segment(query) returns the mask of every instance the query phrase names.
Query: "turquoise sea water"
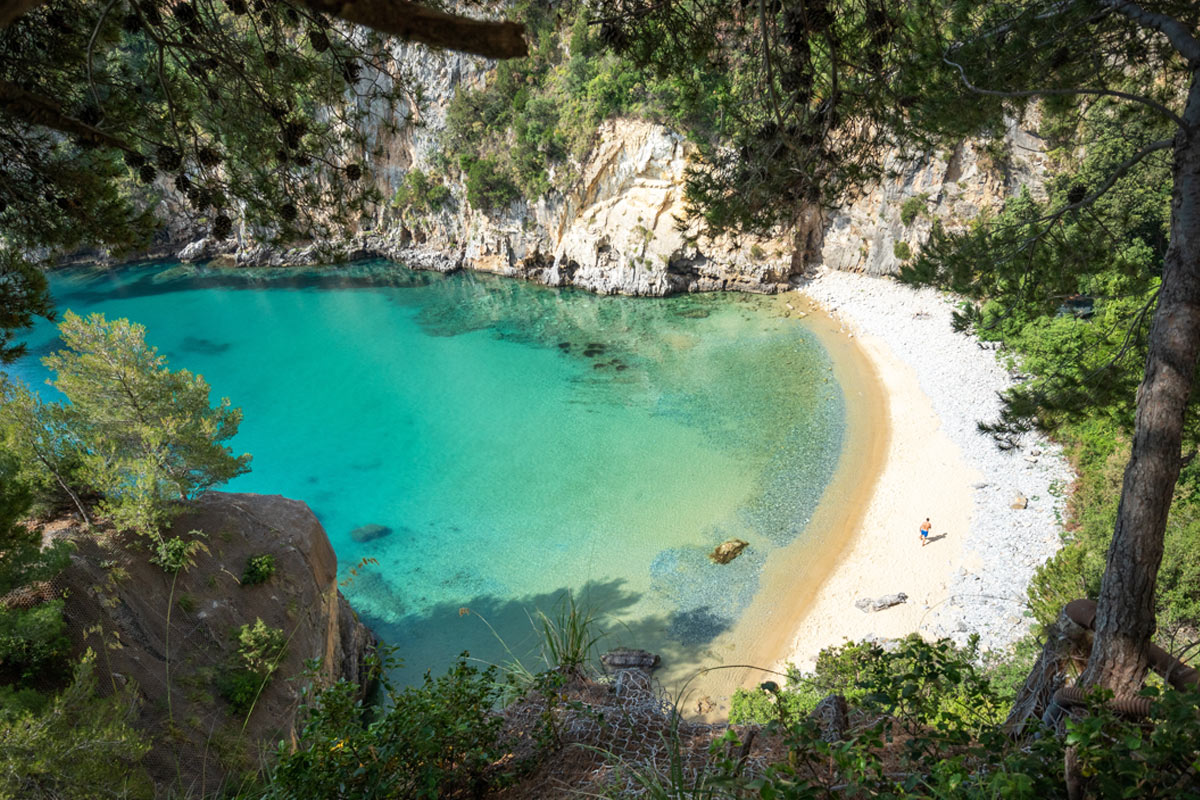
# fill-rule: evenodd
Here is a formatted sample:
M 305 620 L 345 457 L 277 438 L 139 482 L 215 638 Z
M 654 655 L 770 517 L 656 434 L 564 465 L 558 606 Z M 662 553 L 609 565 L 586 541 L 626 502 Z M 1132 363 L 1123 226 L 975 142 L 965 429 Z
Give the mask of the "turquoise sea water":
M 228 490 L 280 494 L 307 502 L 322 521 L 339 556 L 347 597 L 384 639 L 399 646 L 402 681 L 416 681 L 427 668 L 439 671 L 461 650 L 489 662 L 528 657 L 535 643 L 528 614 L 538 607 L 550 611 L 566 589 L 609 618 L 613 632 L 604 645 L 628 644 L 655 650 L 677 664 L 703 662 L 714 639 L 729 628 L 754 596 L 764 560 L 802 535 L 843 446 L 844 403 L 826 354 L 804 323 L 779 317 L 777 303 L 748 295 L 698 295 L 661 299 L 602 297 L 469 273 L 448 276 L 410 271 L 381 261 L 317 270 L 219 270 L 166 264 L 53 273 L 50 285 L 59 309 L 127 317 L 146 326 L 148 338 L 172 363 L 204 375 L 216 396 L 229 396 L 246 417 L 232 448 L 253 454 L 252 472 L 227 485 Z M 48 375 L 37 359 L 56 348 L 55 329 L 46 322 L 30 335 L 31 355 L 11 371 L 37 387 Z M 732 535 L 752 543 L 745 554 L 727 566 L 711 565 L 705 554 Z M 349 532 L 367 523 L 388 526 L 392 534 L 368 543 L 353 542 Z

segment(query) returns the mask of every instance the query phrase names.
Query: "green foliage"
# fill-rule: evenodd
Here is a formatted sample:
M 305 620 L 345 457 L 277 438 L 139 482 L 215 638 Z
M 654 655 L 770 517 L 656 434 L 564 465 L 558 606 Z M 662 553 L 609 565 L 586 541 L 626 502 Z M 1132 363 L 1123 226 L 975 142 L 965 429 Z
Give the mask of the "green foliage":
M 15 333 L 31 327 L 35 316 L 53 319 L 53 306 L 50 300 L 47 283 L 44 275 L 24 257 L 9 247 L 0 246 L 0 364 L 10 363 L 25 354 L 25 346 L 14 342 Z
M 912 258 L 913 254 L 911 249 L 907 242 L 901 240 L 894 242 L 893 248 L 893 255 L 900 261 L 907 261 Z
M 534 627 L 538 635 L 542 659 L 548 669 L 566 674 L 579 674 L 594 666 L 596 646 L 607 634 L 599 628 L 598 621 L 590 608 L 579 608 L 573 593 L 568 591 L 559 599 L 552 616 L 539 609 L 534 616 Z
M 1195 724 L 1200 708 L 1200 687 L 1185 691 L 1163 691 L 1149 686 L 1141 693 L 1154 699 L 1150 718 L 1153 724 L 1142 726 L 1121 719 L 1101 705 L 1105 693 L 1098 693 L 1088 715 L 1069 723 L 1065 743 L 1074 748 L 1078 761 L 1080 774 L 1085 778 L 1089 795 L 1100 798 L 1167 797 L 1181 790 L 1193 792 L 1200 783 L 1200 728 Z
M 118 528 L 132 530 L 158 541 L 159 531 L 178 500 L 191 499 L 211 487 L 248 471 L 249 455 L 235 457 L 223 443 L 236 433 L 242 414 L 224 398 L 215 406 L 210 405 L 208 383 L 186 370 L 171 371 L 156 349 L 145 344 L 143 327 L 122 319 L 110 322 L 98 313 L 84 319 L 68 311 L 59 327 L 65 348 L 43 360 L 56 375 L 54 384 L 70 401 L 70 406 L 53 413 L 64 415 L 63 438 L 71 437 L 65 444 L 56 444 L 52 449 L 77 453 L 80 479 L 103 494 L 102 509 Z
M 191 567 L 195 565 L 196 555 L 202 552 L 208 553 L 208 548 L 200 539 L 204 535 L 201 531 L 193 530 L 188 533 L 194 538 L 189 540 L 179 537 L 162 538 L 156 542 L 150 561 L 159 566 L 167 573 L 174 574 Z
M 17 608 L 0 610 L 0 682 L 17 686 L 30 683 L 43 687 L 53 684 L 67 672 L 70 641 L 66 638 L 66 625 L 63 619 L 64 602 L 59 598 L 37 604 L 27 609 Z
M 232 637 L 236 644 L 236 658 L 217 678 L 217 689 L 228 702 L 234 711 L 241 714 L 249 713 L 278 668 L 286 653 L 287 638 L 282 630 L 271 627 L 258 618 L 254 624 L 244 624 L 233 632 Z
M 43 689 L 51 687 L 69 672 L 67 658 L 69 647 L 63 615 L 63 602 L 60 598 L 44 599 L 36 584 L 56 575 L 68 562 L 68 545 L 61 541 L 43 549 L 40 529 L 26 527 L 22 520 L 29 509 L 33 492 L 20 480 L 16 460 L 10 455 L 0 450 L 0 598 L 14 591 L 29 597 L 28 604 L 19 601 L 0 607 L 0 707 L 34 708 L 38 705 L 30 693 L 34 688 Z
M 387 39 L 353 25 L 343 25 L 301 4 L 264 4 L 249 13 L 246 3 L 141 3 L 114 8 L 75 0 L 55 0 L 34 6 L 8 25 L 0 42 L 0 80 L 26 94 L 0 110 L 0 129 L 6 131 L 6 157 L 0 165 L 0 237 L 21 249 L 108 246 L 120 251 L 146 244 L 160 222 L 154 213 L 168 185 L 219 238 L 228 238 L 235 216 L 258 228 L 261 235 L 293 239 L 302 234 L 325 236 L 351 228 L 366 206 L 379 201 L 378 192 L 352 158 L 374 154 L 377 147 L 367 135 L 392 123 L 396 102 L 420 99 L 420 90 L 394 64 Z M 346 95 L 370 86 L 371 102 L 346 102 Z
M 97 698 L 94 658 L 89 651 L 76 667 L 74 681 L 42 711 L 26 711 L 0 718 L 0 797 L 4 800 L 130 800 L 153 797 L 153 786 L 138 763 L 150 747 L 131 725 L 134 712 L 133 698 L 121 692 L 105 699 Z
M 402 212 L 410 211 L 420 214 L 435 213 L 445 207 L 450 201 L 450 191 L 439 175 L 427 175 L 420 169 L 414 168 L 405 174 L 404 180 L 396 190 L 391 204 Z
M 503 720 L 492 710 L 500 697 L 494 667 L 482 671 L 467 664 L 465 653 L 447 674 L 434 679 L 427 673 L 422 686 L 399 690 L 384 680 L 385 699 L 378 714 L 371 716 L 355 699 L 359 688 L 343 680 L 315 695 L 303 710 L 306 720 L 295 749 L 283 743 L 266 797 L 276 800 L 334 797 L 349 800 L 372 798 L 431 798 L 464 795 L 479 796 L 501 777 L 491 766 L 508 752 L 499 738 Z
M 591 22 L 593 11 L 583 4 L 565 7 L 542 0 L 523 0 L 512 5 L 512 15 L 524 21 L 530 33 L 531 50 L 529 58 L 498 64 L 485 89 L 459 88 L 448 109 L 442 143 L 445 159 L 461 166 L 470 196 L 472 189 L 471 167 L 477 162 L 489 162 L 475 172 L 473 207 L 499 210 L 520 196 L 530 201 L 549 192 L 567 188 L 579 175 L 569 164 L 589 155 L 601 122 L 620 115 L 634 115 L 658 121 L 687 132 L 712 129 L 712 104 L 705 92 L 722 82 L 721 73 L 709 69 L 699 81 L 681 81 L 677 76 L 660 76 L 630 56 L 604 51 Z
M 250 557 L 247 561 L 241 579 L 242 587 L 257 585 L 265 582 L 273 576 L 276 570 L 276 564 L 275 557 L 269 553 Z
M 13 478 L 29 487 L 41 505 L 54 507 L 65 501 L 72 502 L 82 511 L 84 504 L 79 496 L 87 490 L 81 472 L 84 446 L 80 439 L 77 417 L 70 406 L 43 402 L 40 397 L 20 383 L 0 374 L 0 444 L 15 456 L 19 469 Z
M 241 665 L 254 672 L 269 676 L 276 670 L 285 653 L 286 638 L 282 630 L 266 625 L 259 617 L 254 624 L 243 624 L 233 635 L 237 645 L 237 652 Z
M 978 656 L 974 643 L 966 649 L 956 648 L 948 639 L 930 644 L 913 635 L 885 647 L 869 642 L 851 643 L 822 650 L 811 675 L 802 675 L 794 668 L 789 669 L 786 686 L 782 688 L 769 681 L 756 690 L 741 690 L 735 694 L 730 715 L 731 722 L 796 722 L 812 711 L 819 701 L 830 694 L 842 695 L 850 704 L 862 707 L 885 709 L 892 713 L 898 709 L 921 724 L 936 725 L 946 716 L 964 713 L 961 709 L 970 708 L 978 725 L 997 724 L 1006 713 L 986 674 L 973 664 Z
M 909 226 L 920 216 L 925 215 L 927 211 L 929 198 L 928 194 L 923 193 L 909 198 L 901 205 L 900 214 L 900 220 L 905 227 Z
M 466 161 L 466 191 L 468 201 L 477 208 L 489 210 L 502 210 L 520 197 L 520 191 L 512 180 L 501 168 L 498 160 L 494 158 L 485 158 L 477 160 L 471 159 Z

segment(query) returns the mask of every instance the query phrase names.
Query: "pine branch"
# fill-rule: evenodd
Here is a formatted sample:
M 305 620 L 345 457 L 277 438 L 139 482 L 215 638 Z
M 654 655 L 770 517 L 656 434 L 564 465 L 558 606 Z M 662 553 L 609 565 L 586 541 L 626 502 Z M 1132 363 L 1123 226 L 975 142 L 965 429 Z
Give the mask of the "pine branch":
M 132 151 L 131 147 L 123 141 L 80 120 L 65 113 L 57 103 L 50 99 L 24 89 L 8 81 L 0 79 L 0 111 L 33 125 L 51 129 L 68 135 L 84 145 L 105 146 L 125 151 Z
M 403 0 L 301 0 L 311 9 L 408 40 L 496 59 L 524 57 L 528 54 L 523 25 L 508 21 L 495 22 L 479 20 L 449 14 Z
M 1148 11 L 1136 3 L 1125 0 L 1103 0 L 1103 5 L 1128 18 L 1139 26 L 1156 30 L 1164 34 L 1174 49 L 1184 57 L 1193 69 L 1200 68 L 1200 42 L 1186 24 L 1168 15 Z

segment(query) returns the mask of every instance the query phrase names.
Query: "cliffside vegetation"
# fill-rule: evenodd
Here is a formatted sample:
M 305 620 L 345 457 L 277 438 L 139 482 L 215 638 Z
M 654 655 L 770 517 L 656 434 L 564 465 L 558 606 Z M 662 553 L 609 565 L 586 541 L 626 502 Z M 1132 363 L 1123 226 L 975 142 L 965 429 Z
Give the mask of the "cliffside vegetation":
M 452 106 L 441 172 L 462 171 L 472 205 L 495 209 L 555 187 L 558 165 L 585 152 L 598 119 L 633 109 L 681 126 L 703 146 L 688 187 L 694 213 L 712 230 L 769 229 L 886 173 L 885 148 L 915 153 L 969 134 L 994 134 L 1042 97 L 1042 129 L 1059 162 L 1045 200 L 1026 194 L 962 234 L 936 230 L 905 276 L 950 287 L 971 298 L 961 322 L 1011 347 L 1031 377 L 992 432 L 1010 438 L 1038 423 L 1072 441 L 1083 478 L 1074 497 L 1072 540 L 1031 587 L 1032 606 L 1049 636 L 1064 601 L 1088 594 L 1101 599 L 1084 685 L 1101 687 L 1066 717 L 1055 701 L 1005 727 L 1005 708 L 1030 692 L 1017 661 L 983 668 L 947 643 L 901 642 L 893 651 L 862 643 L 824 654 L 817 675 L 743 695 L 738 714 L 767 720 L 771 749 L 749 766 L 749 732 L 723 734 L 702 764 L 685 768 L 681 739 L 668 739 L 668 762 L 614 764 L 610 769 L 657 796 L 797 798 L 839 795 L 1003 797 L 1168 795 L 1198 792 L 1197 691 L 1146 678 L 1149 644 L 1157 629 L 1194 639 L 1200 624 L 1195 406 L 1189 401 L 1200 337 L 1200 14 L 1193 3 L 1068 0 L 1064 2 L 627 2 L 615 0 L 562 19 L 549 3 L 520 4 L 538 58 L 500 65 L 488 89 L 460 94 Z M 475 51 L 518 55 L 512 27 L 480 25 L 404 3 L 405 21 L 379 17 L 376 4 L 258 2 L 97 4 L 13 1 L 0 5 L 0 129 L 7 155 L 0 167 L 0 358 L 17 355 L 13 332 L 50 313 L 43 282 L 24 256 L 42 247 L 140 245 L 156 227 L 141 201 L 168 179 L 220 238 L 233 234 L 230 208 L 280 236 L 346 227 L 372 201 L 366 121 L 407 89 L 380 37 L 333 23 L 333 16 L 441 45 L 482 41 Z M 129 727 L 126 695 L 96 700 L 91 658 L 71 666 L 56 598 L 34 597 L 66 556 L 22 523 L 35 503 L 63 503 L 147 536 L 149 556 L 174 576 L 184 571 L 200 540 L 164 539 L 162 523 L 180 501 L 246 468 L 222 446 L 239 420 L 226 403 L 212 408 L 200 379 L 167 371 L 134 327 L 67 319 L 70 352 L 54 362 L 72 406 L 44 402 L 7 382 L 0 412 L 0 679 L 0 797 L 143 797 L 152 790 L 137 763 L 148 744 Z M 582 662 L 557 660 L 519 686 L 544 723 L 531 759 L 518 761 L 493 709 L 500 697 L 494 674 L 461 663 L 423 688 L 390 693 L 391 710 L 371 719 L 344 681 L 312 698 L 301 740 L 233 791 L 248 797 L 477 795 L 502 786 L 568 744 L 566 721 L 593 719 Z M 249 709 L 287 646 L 279 631 L 259 622 L 236 630 L 238 655 L 220 689 L 234 709 Z M 440 177 L 411 175 L 396 203 L 430 211 L 445 201 Z M 845 695 L 853 705 L 835 730 L 807 716 L 828 693 Z M 107 387 L 126 378 L 132 403 L 112 405 Z M 1140 709 L 1132 720 L 1107 701 L 1114 692 Z M 106 373 L 98 354 L 127 364 L 129 372 Z M 335 120 L 315 110 L 346 108 Z M 348 94 L 381 104 L 340 102 Z

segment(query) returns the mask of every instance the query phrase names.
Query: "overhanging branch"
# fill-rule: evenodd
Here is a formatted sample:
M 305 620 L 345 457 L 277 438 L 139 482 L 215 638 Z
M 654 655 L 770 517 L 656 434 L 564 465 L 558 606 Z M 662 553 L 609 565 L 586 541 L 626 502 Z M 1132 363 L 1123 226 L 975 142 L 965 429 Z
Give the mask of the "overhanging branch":
M 65 114 L 57 103 L 43 96 L 33 93 L 7 81 L 0 79 L 0 110 L 29 124 L 54 130 L 68 135 L 84 145 L 104 146 L 126 151 L 132 150 L 125 142 L 78 119 Z
M 970 81 L 962 65 L 952 60 L 947 55 L 943 57 L 944 63 L 956 69 L 964 86 L 973 93 L 989 96 L 1012 98 L 1022 98 L 1081 95 L 1115 97 L 1146 105 L 1181 127 L 1187 127 L 1185 121 L 1168 107 L 1145 96 L 1111 89 L 1101 89 L 1085 87 L 1075 87 L 1013 91 L 991 90 L 976 86 Z
M 494 22 L 453 15 L 402 0 L 301 0 L 311 9 L 408 40 L 496 59 L 524 57 L 528 54 L 523 25 L 508 21 Z
M 1174 49 L 1182 55 L 1193 69 L 1200 66 L 1200 42 L 1186 24 L 1177 19 L 1164 14 L 1148 11 L 1136 3 L 1125 0 L 1101 0 L 1103 5 L 1126 17 L 1140 26 L 1156 30 L 1164 34 Z
M 528 54 L 523 25 L 509 21 L 489 21 L 449 14 L 407 0 L 298 0 L 304 5 L 313 10 L 408 40 L 496 59 L 524 57 Z M 0 0 L 0 29 L 5 28 L 22 15 L 42 4 L 47 0 Z

